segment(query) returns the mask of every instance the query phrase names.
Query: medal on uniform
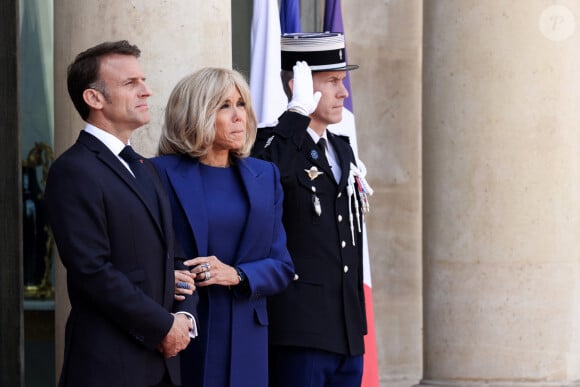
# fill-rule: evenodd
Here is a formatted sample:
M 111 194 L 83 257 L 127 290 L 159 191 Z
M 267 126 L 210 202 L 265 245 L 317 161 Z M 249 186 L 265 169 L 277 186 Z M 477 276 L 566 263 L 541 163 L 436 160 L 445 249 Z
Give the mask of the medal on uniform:
M 310 152 L 310 157 L 315 160 L 318 160 L 320 156 L 319 155 L 317 151 L 318 150 L 312 149 Z
M 361 201 L 362 209 L 362 213 L 368 213 L 370 210 L 369 199 L 367 198 L 373 194 L 373 190 L 368 183 L 365 178 L 366 174 L 366 169 L 362 161 L 358 160 L 357 164 L 360 166 L 357 166 L 352 163 L 350 165 L 350 170 L 349 181 L 358 192 Z
M 312 195 L 312 200 L 315 213 L 319 216 L 321 216 L 321 206 L 320 201 L 317 195 L 315 194 Z
M 311 189 L 313 193 L 312 196 L 312 200 L 313 206 L 315 213 L 319 216 L 321 216 L 321 212 L 322 212 L 320 200 L 316 194 L 316 187 L 312 185 Z
M 319 169 L 315 166 L 313 166 L 309 168 L 311 169 L 306 169 L 304 170 L 307 174 L 311 181 L 315 179 L 319 176 L 323 174 L 324 172 L 317 170 Z

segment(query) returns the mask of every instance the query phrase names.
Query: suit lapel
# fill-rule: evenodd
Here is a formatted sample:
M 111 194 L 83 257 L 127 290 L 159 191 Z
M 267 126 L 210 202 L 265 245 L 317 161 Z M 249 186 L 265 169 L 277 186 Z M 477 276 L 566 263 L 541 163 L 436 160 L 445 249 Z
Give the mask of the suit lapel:
M 207 256 L 208 252 L 208 233 L 209 223 L 207 211 L 205 204 L 205 198 L 198 161 L 190 158 L 182 158 L 176 168 L 167 169 L 166 172 L 171 185 L 183 209 L 196 241 L 198 252 L 200 256 Z
M 352 160 L 349 156 L 352 151 L 349 144 L 335 137 L 337 136 L 327 130 L 329 140 L 332 144 L 335 150 L 336 155 L 340 164 L 341 171 L 341 175 L 340 182 L 338 182 L 338 189 L 341 190 L 346 186 L 350 172 L 350 164 Z
M 150 207 L 149 203 L 141 193 L 135 179 L 127 169 L 111 151 L 98 139 L 92 135 L 82 130 L 79 135 L 78 141 L 94 152 L 97 158 L 111 169 L 136 195 L 145 205 L 150 216 L 154 221 L 159 232 L 164 236 L 164 231 L 161 226 L 160 221 L 153 210 Z M 156 189 L 158 196 L 165 195 L 158 183 L 157 185 L 156 179 L 153 179 L 155 183 Z M 167 212 L 162 215 L 167 218 Z

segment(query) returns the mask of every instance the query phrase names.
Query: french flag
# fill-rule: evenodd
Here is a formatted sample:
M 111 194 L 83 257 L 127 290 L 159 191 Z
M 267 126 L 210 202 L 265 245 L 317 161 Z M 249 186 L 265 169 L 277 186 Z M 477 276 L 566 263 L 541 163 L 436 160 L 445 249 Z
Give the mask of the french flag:
M 363 275 L 368 332 L 365 338 L 365 346 L 364 365 L 362 387 L 379 387 L 378 357 L 377 353 L 373 303 L 372 298 L 372 289 L 370 263 L 367 239 L 366 226 L 367 225 L 363 224 Z M 350 81 L 350 76 L 348 70 L 344 83 L 350 96 L 344 101 L 343 117 L 341 122 L 333 125 L 330 125 L 328 129 L 337 134 L 346 135 L 350 138 L 351 145 L 356 156 L 358 159 L 358 150 L 356 138 L 356 129 L 351 96 Z M 324 31 L 344 33 L 340 0 L 326 0 L 325 6 Z M 345 50 L 345 60 L 347 57 L 346 48 Z
M 275 126 L 278 118 L 286 109 L 288 101 L 283 89 L 280 77 L 281 62 L 280 47 L 281 26 L 280 25 L 277 0 L 254 0 L 251 34 L 251 57 L 250 88 L 252 99 L 258 122 L 258 127 L 264 127 Z

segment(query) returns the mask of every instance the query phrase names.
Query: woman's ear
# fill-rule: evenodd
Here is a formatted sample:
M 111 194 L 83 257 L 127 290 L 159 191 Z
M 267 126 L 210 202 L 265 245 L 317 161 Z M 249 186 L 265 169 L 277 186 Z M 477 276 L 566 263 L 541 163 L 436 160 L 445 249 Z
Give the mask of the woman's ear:
M 94 89 L 88 88 L 83 91 L 83 98 L 86 104 L 92 108 L 98 110 L 102 108 L 105 101 L 104 95 L 100 92 Z

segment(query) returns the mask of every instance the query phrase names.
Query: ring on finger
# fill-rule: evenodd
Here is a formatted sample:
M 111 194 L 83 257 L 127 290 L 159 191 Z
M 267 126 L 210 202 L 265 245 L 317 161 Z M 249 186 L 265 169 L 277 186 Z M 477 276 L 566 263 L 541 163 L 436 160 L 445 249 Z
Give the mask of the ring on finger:
M 176 285 L 177 288 L 186 289 L 190 289 L 190 285 L 187 283 L 182 281 L 178 281 Z
M 211 271 L 207 271 L 206 273 L 205 271 L 205 279 L 206 281 L 210 279 L 211 277 Z

